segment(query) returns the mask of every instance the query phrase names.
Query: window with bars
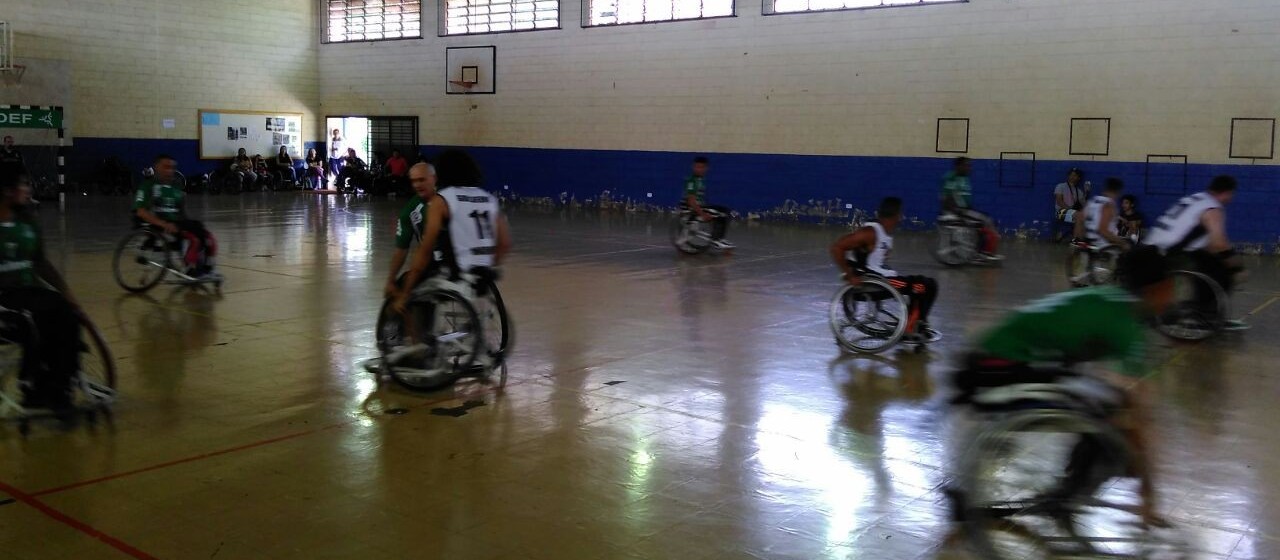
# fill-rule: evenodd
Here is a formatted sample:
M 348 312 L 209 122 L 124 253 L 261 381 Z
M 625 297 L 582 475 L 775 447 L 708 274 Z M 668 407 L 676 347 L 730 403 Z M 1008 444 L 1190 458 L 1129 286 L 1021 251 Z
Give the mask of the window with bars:
M 412 163 L 419 150 L 418 137 L 418 117 L 369 117 L 368 140 L 368 152 L 376 156 L 379 164 L 385 163 L 392 150 L 399 150 L 404 157 Z
M 440 0 L 440 35 L 456 35 L 555 29 L 560 27 L 560 0 Z
M 584 11 L 583 26 L 602 26 L 626 24 L 686 20 L 735 15 L 734 0 L 582 0 Z
M 903 6 L 968 2 L 970 0 L 765 0 L 765 14 L 784 13 L 812 12 L 819 11 L 881 8 Z
M 326 29 L 325 38 L 327 43 L 370 41 L 421 37 L 421 0 L 327 0 Z

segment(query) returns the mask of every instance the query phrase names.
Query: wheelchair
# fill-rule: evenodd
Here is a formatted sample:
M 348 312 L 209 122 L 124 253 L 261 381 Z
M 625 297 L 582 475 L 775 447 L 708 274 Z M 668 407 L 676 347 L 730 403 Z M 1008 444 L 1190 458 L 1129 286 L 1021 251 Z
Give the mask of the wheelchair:
M 960 523 L 966 538 L 980 558 L 992 560 L 1069 557 L 1110 558 L 1186 557 L 1185 542 L 1159 542 L 1141 528 L 1140 515 L 1123 485 L 1108 482 L 1131 475 L 1134 452 L 1122 432 L 1106 419 L 1125 405 L 1123 393 L 1100 379 L 1062 369 L 998 373 L 956 374 L 962 393 L 951 403 L 971 408 L 977 419 L 961 442 L 956 480 L 944 491 L 949 499 L 953 518 Z M 973 374 L 963 381 L 962 374 Z
M 1076 243 L 1071 245 L 1071 251 L 1066 260 L 1066 273 L 1068 282 L 1074 287 L 1103 285 L 1113 282 L 1117 265 L 1122 249 L 1117 246 L 1099 247 L 1085 243 Z
M 692 255 L 700 254 L 708 250 L 719 238 L 714 236 L 715 221 L 702 221 L 699 216 L 687 208 L 682 207 L 675 222 L 673 223 L 670 234 L 670 239 L 673 246 L 682 253 Z M 724 216 L 721 212 L 713 209 L 703 209 L 714 218 L 720 218 Z
M 506 383 L 506 357 L 511 347 L 512 329 L 507 310 L 496 284 L 497 274 L 493 269 L 477 268 L 465 273 L 455 275 L 439 274 L 426 279 L 413 291 L 404 316 L 394 311 L 391 299 L 384 302 L 375 327 L 377 345 L 381 358 L 377 371 L 380 381 L 383 374 L 404 388 L 415 391 L 432 391 L 447 387 L 464 378 L 475 378 L 487 383 L 495 371 L 500 373 L 499 388 Z
M 1222 331 L 1231 313 L 1228 294 L 1220 284 L 1208 275 L 1188 269 L 1178 269 L 1170 273 L 1174 286 L 1174 295 L 1164 312 L 1154 320 L 1156 330 L 1172 339 L 1189 342 L 1198 342 L 1209 338 Z
M 926 345 L 941 339 L 936 330 L 930 338 L 917 337 L 905 338 L 909 324 L 910 307 L 908 298 L 890 284 L 886 279 L 874 274 L 864 274 L 860 285 L 847 284 L 837 291 L 830 304 L 829 313 L 829 323 L 837 343 L 843 350 L 863 354 L 874 354 L 882 352 L 901 342 L 914 347 L 915 352 L 923 352 Z
M 938 243 L 933 253 L 936 260 L 945 265 L 954 267 L 988 262 L 981 258 L 980 251 L 982 236 L 982 229 L 986 226 L 982 221 L 967 217 L 953 214 L 944 214 L 937 219 Z
M 163 282 L 179 286 L 197 287 L 213 284 L 217 292 L 222 293 L 223 277 L 215 272 L 201 277 L 193 277 L 183 272 L 184 266 L 181 256 L 184 252 L 183 241 L 147 224 L 137 227 L 122 238 L 118 243 L 113 256 L 112 269 L 117 284 L 127 291 L 133 293 L 144 293 Z M 167 277 L 175 278 L 166 282 Z
M 55 416 L 55 411 L 23 407 L 18 377 L 22 366 L 22 356 L 27 348 L 39 340 L 39 334 L 32 316 L 27 312 L 0 307 L 0 418 L 16 421 L 21 435 L 27 437 L 33 420 Z M 82 415 L 91 423 L 96 423 L 99 415 L 111 422 L 111 409 L 116 397 L 116 373 L 113 359 L 101 333 L 86 317 L 80 314 L 79 318 L 83 334 L 88 336 L 80 341 L 80 369 L 71 382 L 73 413 Z

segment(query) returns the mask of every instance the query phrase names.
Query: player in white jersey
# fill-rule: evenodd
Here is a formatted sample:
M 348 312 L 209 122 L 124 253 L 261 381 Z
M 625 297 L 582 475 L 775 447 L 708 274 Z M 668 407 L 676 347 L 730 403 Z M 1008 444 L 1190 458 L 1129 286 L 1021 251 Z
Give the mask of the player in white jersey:
M 909 298 L 911 308 L 907 332 L 909 336 L 931 340 L 937 335 L 928 325 L 928 314 L 938 294 L 938 285 L 934 279 L 922 276 L 902 276 L 888 266 L 888 258 L 893 248 L 893 233 L 902 218 L 902 200 L 895 197 L 889 197 L 882 201 L 877 212 L 877 220 L 838 239 L 830 248 L 830 254 L 848 282 L 859 286 L 862 274 L 873 273 L 883 277 L 896 289 Z
M 428 205 L 426 224 L 412 264 L 405 280 L 404 286 L 415 286 L 428 269 L 438 246 L 443 255 L 443 263 L 454 275 L 478 268 L 491 268 L 500 264 L 511 245 L 510 232 L 505 218 L 501 213 L 496 197 L 479 187 L 483 179 L 482 173 L 475 161 L 466 153 L 460 150 L 445 150 L 436 162 L 437 184 L 441 185 Z M 412 290 L 404 290 L 397 296 L 396 309 L 403 312 Z
M 1123 182 L 1116 178 L 1108 178 L 1101 194 L 1092 196 L 1084 207 L 1082 220 L 1077 221 L 1075 228 L 1075 237 L 1083 239 L 1094 248 L 1101 249 L 1116 246 L 1126 251 L 1129 247 L 1129 242 L 1119 235 L 1117 215 L 1118 215 L 1118 201 L 1123 189 Z
M 1158 219 L 1142 242 L 1156 247 L 1167 256 L 1182 255 L 1190 258 L 1196 270 L 1212 278 L 1225 290 L 1230 292 L 1235 284 L 1235 277 L 1244 270 L 1241 261 L 1234 251 L 1226 233 L 1225 218 L 1225 207 L 1233 200 L 1238 182 L 1231 176 L 1218 176 L 1213 179 L 1207 190 L 1183 198 Z M 1244 322 L 1232 320 L 1227 322 L 1226 328 L 1230 330 L 1242 330 L 1248 327 Z

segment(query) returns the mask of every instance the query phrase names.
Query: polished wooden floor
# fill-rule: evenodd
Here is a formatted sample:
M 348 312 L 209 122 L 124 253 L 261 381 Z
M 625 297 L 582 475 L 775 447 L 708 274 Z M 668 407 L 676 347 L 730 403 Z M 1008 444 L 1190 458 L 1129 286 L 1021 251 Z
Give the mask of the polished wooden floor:
M 947 482 L 952 464 L 945 373 L 969 336 L 1028 298 L 1066 288 L 1060 246 L 1012 242 L 1003 268 L 943 270 L 927 258 L 924 236 L 903 236 L 894 259 L 898 270 L 937 276 L 943 288 L 934 322 L 947 336 L 926 354 L 891 353 L 875 358 L 842 358 L 826 327 L 826 302 L 839 284 L 824 249 L 839 230 L 790 225 L 740 225 L 731 237 L 740 246 L 733 256 L 678 257 L 666 242 L 666 222 L 656 217 L 525 210 L 512 215 L 517 250 L 501 283 L 518 331 L 506 390 L 469 383 L 426 396 L 378 386 L 359 364 L 374 355 L 372 330 L 391 248 L 393 202 L 310 195 L 278 194 L 193 199 L 193 212 L 221 237 L 224 296 L 160 287 L 145 296 L 128 296 L 111 281 L 110 250 L 127 228 L 126 199 L 73 198 L 65 211 L 43 210 L 49 250 L 110 342 L 122 379 L 114 429 L 39 425 L 26 440 L 9 424 L 0 428 L 0 559 L 435 558 L 451 560 L 969 558 L 963 547 L 947 541 L 950 528 L 939 486 Z M 1255 325 L 1251 332 L 1194 346 L 1171 346 L 1153 336 L 1162 507 L 1199 558 L 1280 559 L 1280 452 L 1276 328 L 1280 323 L 1276 258 L 1252 258 L 1252 278 L 1233 305 Z

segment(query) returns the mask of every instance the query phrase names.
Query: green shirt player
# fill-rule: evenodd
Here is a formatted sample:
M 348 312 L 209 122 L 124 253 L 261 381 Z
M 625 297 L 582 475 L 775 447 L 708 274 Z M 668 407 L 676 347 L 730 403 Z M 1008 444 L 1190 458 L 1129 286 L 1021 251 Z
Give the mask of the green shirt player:
M 400 293 L 399 277 L 401 270 L 407 261 L 410 247 L 416 241 L 420 243 L 427 215 L 428 201 L 434 197 L 436 191 L 437 177 L 434 167 L 426 162 L 414 164 L 409 171 L 409 179 L 415 195 L 400 211 L 396 222 L 395 245 L 396 249 L 391 262 L 390 270 L 384 290 L 386 297 L 393 299 Z
M 956 215 L 982 224 L 979 251 L 979 258 L 988 261 L 997 261 L 1004 258 L 996 253 L 998 240 L 993 221 L 988 216 L 972 208 L 972 189 L 970 178 L 972 163 L 968 157 L 957 157 L 953 163 L 953 169 L 944 175 L 941 186 L 940 201 L 943 214 Z
M 723 206 L 705 204 L 706 186 L 705 176 L 710 167 L 708 158 L 700 156 L 694 159 L 692 173 L 685 181 L 682 202 L 682 206 L 703 221 L 713 222 L 712 244 L 721 250 L 728 250 L 735 247 L 724 239 L 727 230 L 732 210 Z
M 160 154 L 153 161 L 153 176 L 143 181 L 135 193 L 134 207 L 135 217 L 142 222 L 156 227 L 171 235 L 179 235 L 187 244 L 184 261 L 188 268 L 188 277 L 205 277 L 213 275 L 213 258 L 216 253 L 216 241 L 201 222 L 188 219 L 184 212 L 185 193 L 176 172 L 176 162 L 171 156 Z
M 982 385 L 982 380 L 1002 373 L 1034 371 L 1031 364 L 1042 363 L 1071 364 L 1094 361 L 1114 361 L 1118 373 L 1098 372 L 1101 378 L 1124 393 L 1124 411 L 1109 416 L 1108 421 L 1122 431 L 1135 451 L 1132 466 L 1141 481 L 1142 515 L 1147 523 L 1164 524 L 1155 514 L 1154 487 L 1146 429 L 1149 419 L 1146 391 L 1141 379 L 1147 373 L 1144 361 L 1145 331 L 1140 321 L 1146 316 L 1160 313 L 1170 302 L 1173 287 L 1164 257 L 1151 247 L 1127 252 L 1118 262 L 1125 288 L 1110 286 L 1081 289 L 1049 296 L 1020 308 L 977 339 L 977 350 L 969 359 L 968 369 L 957 375 L 957 383 L 963 390 Z
M 0 166 L 0 307 L 29 312 L 37 331 L 34 347 L 29 346 L 24 349 L 21 370 L 23 405 L 29 408 L 46 408 L 62 411 L 71 407 L 71 381 L 79 369 L 80 310 L 65 281 L 48 259 L 44 251 L 43 238 L 34 218 L 24 212 L 30 200 L 30 182 L 22 171 L 14 167 Z

